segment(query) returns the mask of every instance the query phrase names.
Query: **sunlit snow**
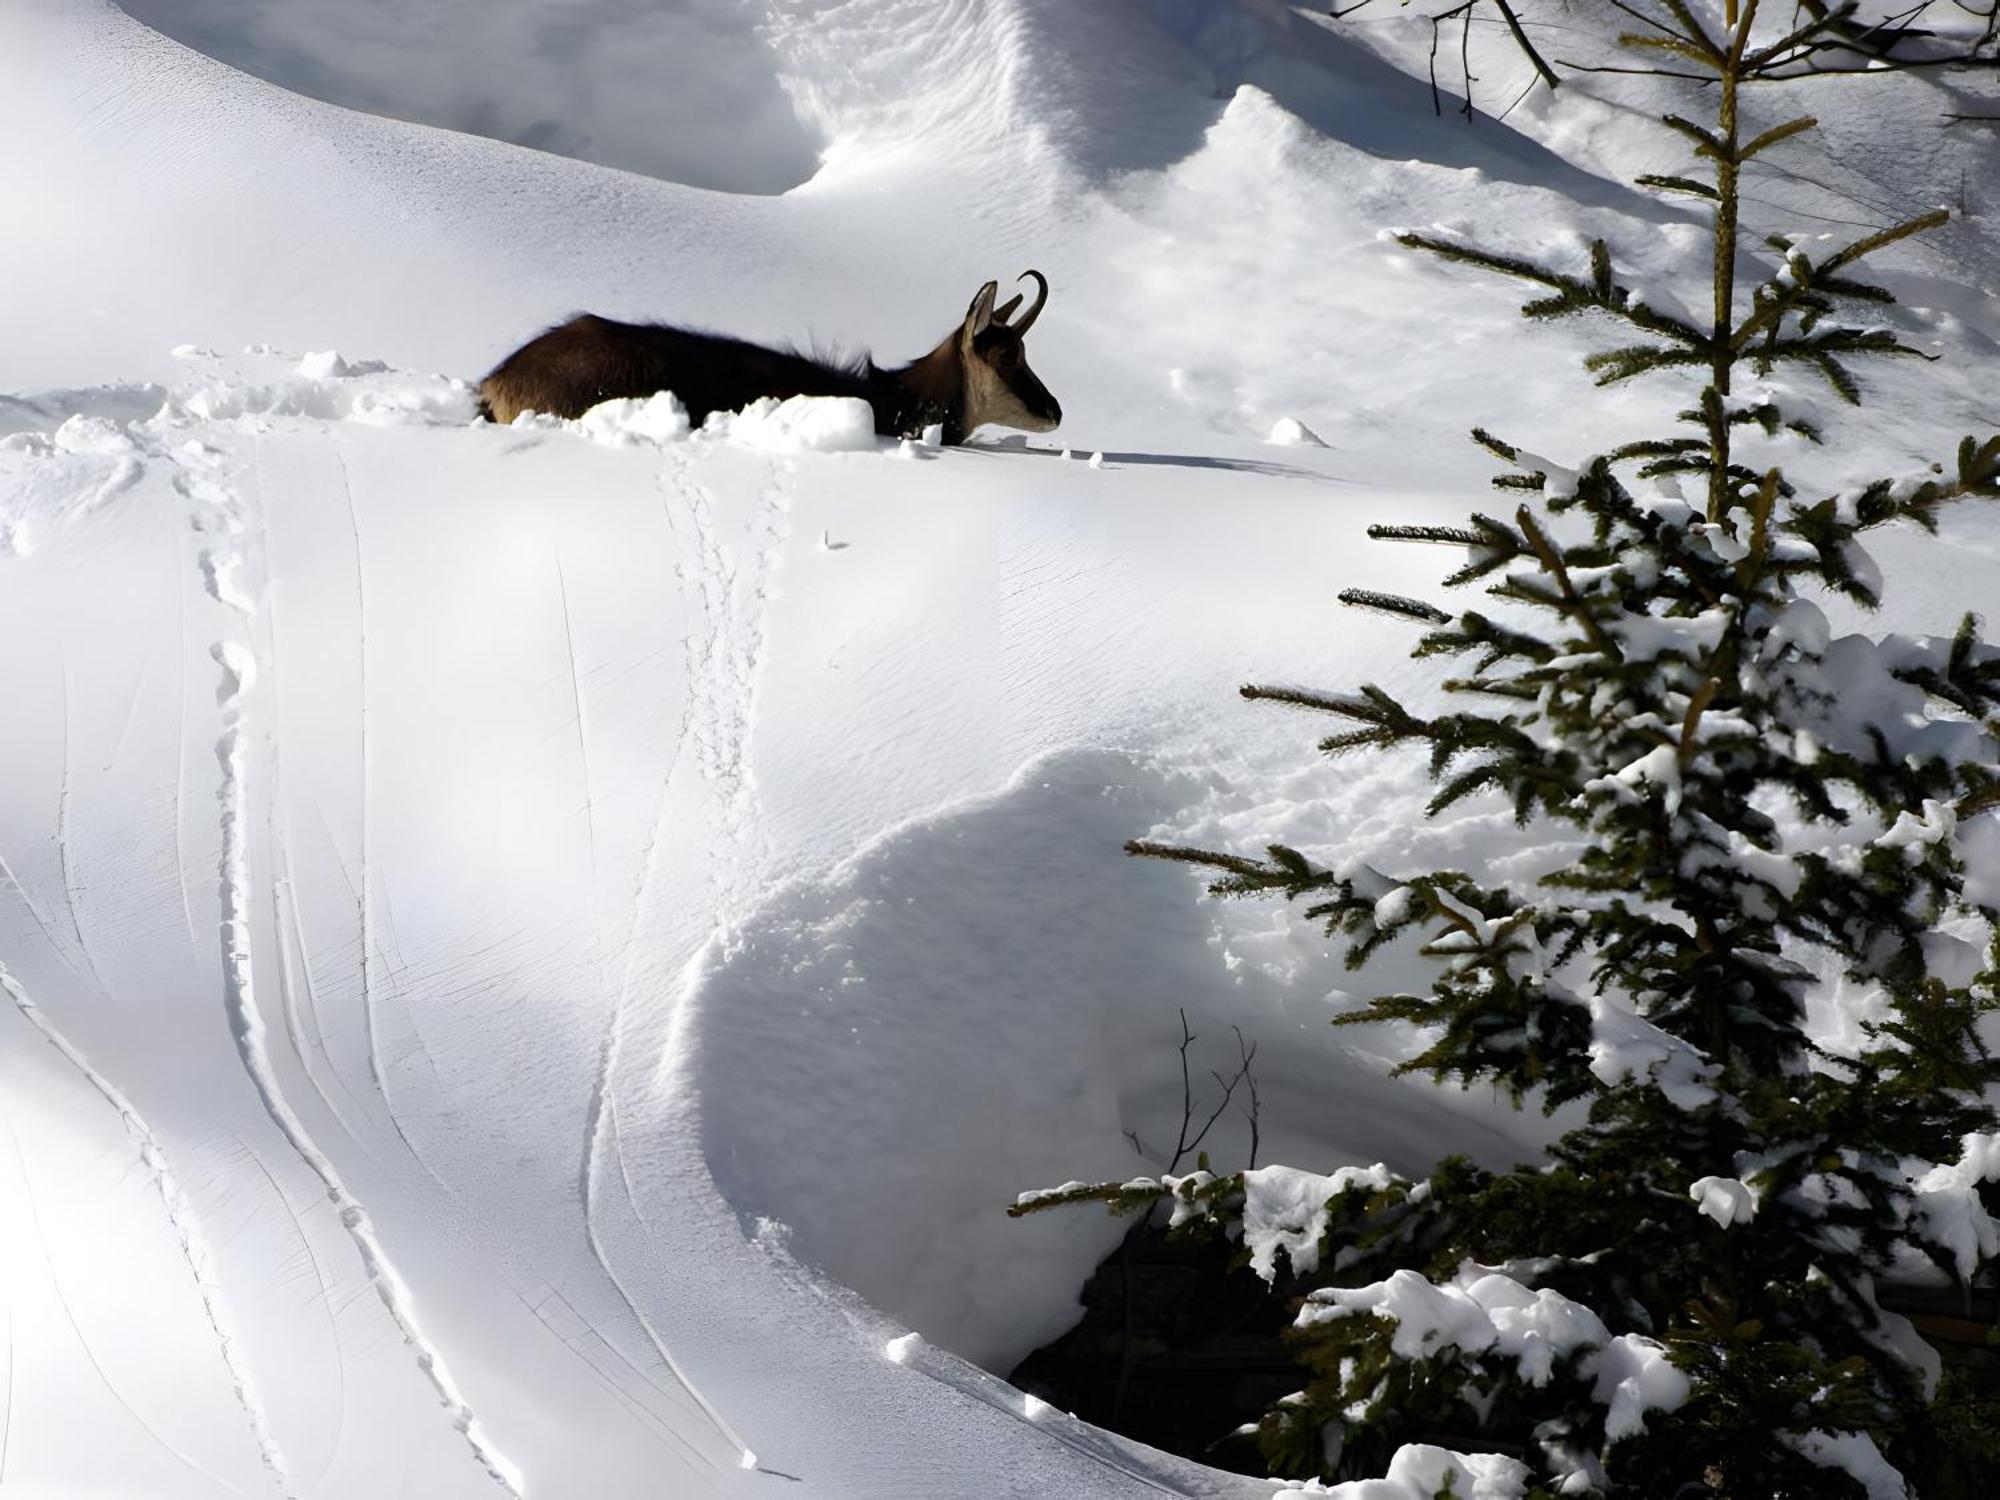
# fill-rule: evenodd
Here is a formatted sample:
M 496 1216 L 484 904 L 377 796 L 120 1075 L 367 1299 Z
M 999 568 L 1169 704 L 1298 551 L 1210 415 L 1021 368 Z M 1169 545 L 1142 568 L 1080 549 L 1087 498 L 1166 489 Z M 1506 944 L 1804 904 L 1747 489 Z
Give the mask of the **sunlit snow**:
M 1485 803 L 1428 823 L 1421 764 L 1315 757 L 1312 725 L 1237 698 L 1245 680 L 1434 692 L 1405 622 L 1336 605 L 1345 585 L 1437 598 L 1437 551 L 1370 545 L 1370 521 L 1455 522 L 1490 499 L 1474 422 L 1563 464 L 1658 427 L 1680 392 L 1589 389 L 1587 326 L 1530 331 L 1508 289 L 1411 258 L 1380 231 L 1419 224 L 1542 255 L 1603 235 L 1656 306 L 1703 296 L 1695 219 L 1625 184 L 1664 160 L 1637 92 L 1581 83 L 1472 123 L 1431 113 L 1422 22 L 1342 25 L 1266 0 L 759 0 L 759 4 L 469 3 L 9 0 L 0 23 L 0 1006 L 0 1489 L 28 1496 L 926 1496 L 1269 1495 L 1272 1487 L 1115 1439 L 1005 1385 L 1013 1361 L 1075 1320 L 1077 1289 L 1121 1229 L 1095 1210 L 1005 1218 L 1020 1190 L 1171 1169 L 1184 1008 L 1204 1072 L 1254 1040 L 1262 1096 L 1261 1257 L 1307 1256 L 1318 1173 L 1531 1158 L 1554 1126 L 1497 1098 L 1388 1077 L 1410 1037 L 1325 1024 L 1365 994 L 1424 982 L 1412 943 L 1358 976 L 1279 908 L 1205 903 L 1188 871 L 1125 859 L 1129 837 L 1299 848 L 1399 875 L 1433 864 L 1531 877 L 1574 853 Z M 980 284 L 1033 266 L 1054 289 L 1031 342 L 1063 427 L 953 447 L 878 439 L 854 402 L 768 402 L 693 432 L 670 395 L 502 427 L 474 423 L 471 382 L 533 332 L 582 309 L 905 360 L 936 344 Z M 1880 376 L 1815 475 L 1828 489 L 1920 466 L 1992 419 L 2000 142 L 1939 128 L 1933 83 L 1899 78 L 1753 197 L 1757 230 L 1869 224 L 1973 190 L 1950 231 L 1885 259 L 1903 330 L 1945 360 Z M 1931 538 L 1883 538 L 1887 628 L 1946 632 L 2000 582 L 2000 518 L 1966 511 Z M 1409 1447 L 1376 1495 L 1520 1493 L 1515 1460 Z M 1672 1396 L 1670 1370 L 1637 1347 L 1602 1358 L 1600 1399 L 1632 1424 Z M 1700 1089 L 1696 1066 L 1616 1016 L 1599 1065 Z M 1970 1253 L 1994 1232 L 1973 1210 L 1989 1149 L 1923 1187 Z M 1530 81 L 1502 36 L 1476 42 L 1487 104 Z M 2000 890 L 2000 834 L 1961 833 L 1975 890 Z M 1814 1022 L 1836 1047 L 1869 1002 L 1833 988 Z M 1206 1147 L 1222 1171 L 1246 1164 L 1246 1124 L 1232 1115 Z M 1728 1179 L 1692 1186 L 1717 1221 L 1744 1211 Z M 1951 835 L 1930 813 L 1878 832 L 1890 843 Z M 1496 1341 L 1529 1325 L 1489 1296 Z

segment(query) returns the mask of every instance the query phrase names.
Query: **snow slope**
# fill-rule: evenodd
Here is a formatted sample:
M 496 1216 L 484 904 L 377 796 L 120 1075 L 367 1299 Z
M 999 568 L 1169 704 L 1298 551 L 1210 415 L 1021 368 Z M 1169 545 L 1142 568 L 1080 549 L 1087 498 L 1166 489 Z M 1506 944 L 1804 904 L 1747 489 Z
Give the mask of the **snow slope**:
M 1406 1039 L 1330 1031 L 1353 977 L 1275 910 L 1202 906 L 1185 871 L 1129 865 L 1118 846 L 1146 832 L 1472 862 L 1509 857 L 1503 813 L 1420 827 L 1417 767 L 1314 760 L 1305 728 L 1238 702 L 1245 678 L 1421 689 L 1402 625 L 1332 605 L 1344 583 L 1427 592 L 1437 559 L 1363 542 L 1371 519 L 1458 516 L 1483 493 L 1471 421 L 1565 457 L 1656 423 L 1671 392 L 1619 392 L 1580 430 L 1582 328 L 1522 341 L 1508 292 L 1415 263 L 1380 239 L 1384 226 L 1440 224 L 1543 250 L 1601 233 L 1661 297 L 1697 232 L 1617 180 L 1654 149 L 1613 92 L 1530 99 L 1501 127 L 1432 120 L 1416 31 L 1321 24 L 1282 5 L 1002 0 L 675 6 L 638 32 L 611 2 L 573 7 L 570 53 L 531 5 L 437 6 L 128 6 L 284 86 L 652 171 L 655 179 L 318 103 L 186 49 L 98 0 L 15 0 L 0 19 L 0 196 L 26 231 L 0 239 L 0 695 L 11 731 L 0 740 L 0 1288 L 6 1289 L 0 1485 L 24 1495 L 1265 1494 L 1034 1408 L 992 1376 L 1072 1318 L 1074 1289 L 1117 1231 L 1096 1216 L 1003 1218 L 1017 1189 L 1162 1161 L 1180 1116 L 1177 1008 L 1188 1011 L 1203 1068 L 1234 1064 L 1233 1024 L 1258 1043 L 1265 1157 L 1309 1164 L 1532 1152 L 1545 1123 L 1384 1076 Z M 1032 357 L 1069 416 L 1053 437 L 941 452 L 873 443 L 839 410 L 777 410 L 689 436 L 667 403 L 509 429 L 473 425 L 464 384 L 534 328 L 579 307 L 914 354 L 950 326 L 979 282 L 1036 264 L 1055 287 Z M 1976 214 L 1895 267 L 1910 319 L 1949 357 L 1931 381 L 1886 376 L 1826 479 L 1926 457 L 1990 411 L 1992 234 Z M 1991 140 L 1934 131 L 1939 84 L 1885 84 L 1874 129 L 1924 154 L 1826 151 L 1771 187 L 1770 227 L 1886 213 L 1994 177 Z M 2000 523 L 1968 514 L 1935 544 L 1891 543 L 1892 624 L 1939 628 L 1992 592 Z M 1504 38 L 1480 38 L 1482 77 L 1508 75 Z M 1262 441 L 1287 420 L 1325 444 Z

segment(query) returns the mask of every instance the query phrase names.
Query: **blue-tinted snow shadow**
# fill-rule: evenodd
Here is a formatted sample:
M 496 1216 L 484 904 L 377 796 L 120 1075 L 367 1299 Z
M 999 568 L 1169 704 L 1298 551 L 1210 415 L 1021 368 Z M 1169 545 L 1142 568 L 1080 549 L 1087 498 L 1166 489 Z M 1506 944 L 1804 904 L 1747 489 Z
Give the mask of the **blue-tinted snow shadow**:
M 1609 209 L 1652 222 L 1695 222 L 1694 215 L 1618 181 L 1591 174 L 1482 111 L 1470 122 L 1456 112 L 1463 100 L 1440 87 L 1443 115 L 1435 112 L 1429 87 L 1343 35 L 1338 24 L 1287 6 L 1281 15 L 1213 4 L 1208 0 L 1155 0 L 1148 15 L 1213 71 L 1215 98 L 1207 124 L 1212 124 L 1238 89 L 1248 84 L 1268 94 L 1284 109 L 1329 138 L 1375 156 L 1397 161 L 1416 159 L 1443 167 L 1474 168 L 1493 178 L 1557 192 L 1581 205 Z M 1172 141 L 1162 134 L 1155 166 L 1165 166 L 1200 147 L 1200 136 Z
M 698 987 L 693 1034 L 705 1153 L 716 1183 L 749 1227 L 767 1218 L 791 1226 L 793 1250 L 929 1339 L 991 1368 L 1005 1368 L 1074 1318 L 1073 1291 L 1118 1237 L 1120 1226 L 1095 1210 L 1006 1219 L 1004 1208 L 1022 1189 L 1161 1169 L 1166 1163 L 1134 1151 L 1172 1142 L 1182 1108 L 1178 1011 L 1200 1035 L 1202 1067 L 1235 1064 L 1234 1024 L 1257 1043 L 1264 1145 L 1320 1169 L 1359 1158 L 1419 1172 L 1453 1149 L 1505 1164 L 1530 1150 L 1432 1088 L 1394 1079 L 1325 1023 L 1340 966 L 1332 954 L 1285 977 L 1234 968 L 1198 904 L 1199 883 L 1185 869 L 1129 859 L 1123 843 L 1178 815 L 1206 786 L 1194 776 L 1165 776 L 1113 751 L 1076 751 L 1033 765 L 1000 794 L 892 832 L 827 877 L 783 892 L 747 925 Z M 1219 1164 L 1240 1164 L 1248 1141 L 1239 1122 L 1209 1143 Z
M 562 6 L 494 5 L 485 0 L 431 0 L 422 6 L 330 5 L 314 0 L 119 0 L 127 14 L 196 51 L 295 93 L 359 111 L 442 127 L 698 187 L 757 195 L 783 193 L 816 173 L 823 143 L 801 117 L 779 80 L 777 59 L 749 6 L 648 4 L 643 0 L 570 0 Z
M 1087 464 L 1095 453 L 1107 467 L 1168 467 L 1240 473 L 1337 485 L 1360 485 L 1363 481 L 1301 466 L 1269 460 L 1212 455 L 1103 450 L 1086 451 L 1070 449 L 1068 461 Z M 1062 459 L 1065 451 L 1004 438 L 997 441 L 968 442 L 959 451 L 979 455 L 1019 455 L 1043 459 Z

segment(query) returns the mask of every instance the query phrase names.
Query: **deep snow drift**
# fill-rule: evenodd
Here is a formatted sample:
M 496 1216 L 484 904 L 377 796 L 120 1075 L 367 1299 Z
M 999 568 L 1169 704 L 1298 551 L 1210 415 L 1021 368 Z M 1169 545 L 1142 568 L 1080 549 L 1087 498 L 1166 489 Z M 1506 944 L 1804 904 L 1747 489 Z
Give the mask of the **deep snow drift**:
M 619 6 L 575 7 L 572 53 L 532 7 L 264 6 L 130 6 L 257 73 L 329 98 L 647 169 L 665 182 L 315 103 L 185 50 L 95 0 L 19 0 L 0 15 L 0 197 L 29 231 L 0 239 L 10 309 L 0 359 L 0 925 L 0 1283 L 7 1295 L 0 1484 L 24 1494 L 793 1494 L 962 1496 L 1268 1492 L 1093 1432 L 986 1376 L 1058 1329 L 1117 1226 L 1093 1214 L 1005 1220 L 1015 1190 L 1159 1165 L 1179 1117 L 1178 1007 L 1215 1067 L 1258 1040 L 1266 1157 L 1313 1167 L 1530 1152 L 1547 1123 L 1384 1075 L 1408 1039 L 1329 1029 L 1358 979 L 1278 910 L 1201 905 L 1193 878 L 1119 855 L 1134 834 L 1357 851 L 1381 862 L 1512 858 L 1504 810 L 1423 825 L 1419 767 L 1315 760 L 1300 725 L 1237 702 L 1243 679 L 1418 687 L 1404 626 L 1332 604 L 1345 583 L 1432 593 L 1436 558 L 1364 542 L 1371 519 L 1456 519 L 1485 495 L 1472 421 L 1561 457 L 1644 430 L 1674 394 L 1640 387 L 1585 404 L 1587 327 L 1523 338 L 1509 290 L 1411 261 L 1380 231 L 1429 224 L 1547 251 L 1602 233 L 1655 297 L 1685 295 L 1694 226 L 1621 182 L 1669 157 L 1617 89 L 1531 96 L 1501 125 L 1434 119 L 1421 80 L 1424 27 L 1322 23 L 1271 2 L 678 5 L 606 46 Z M 472 425 L 465 383 L 536 328 L 579 307 L 914 354 L 936 342 L 979 283 L 1037 265 L 1055 287 L 1032 357 L 1068 414 L 1057 434 L 946 451 L 877 442 L 840 406 L 766 409 L 690 435 L 668 401 L 504 429 Z M 1836 233 L 1967 192 L 1969 216 L 1892 264 L 1905 320 L 1947 358 L 1935 371 L 1880 377 L 1818 479 L 1926 460 L 1991 411 L 1994 142 L 1935 128 L 1942 84 L 1901 78 L 1849 114 L 1830 96 L 1822 156 L 1759 185 L 1760 228 Z M 1968 512 L 1937 542 L 1891 539 L 1889 626 L 1942 629 L 2000 578 L 2000 521 Z M 1496 36 L 1477 55 L 1497 98 L 1521 66 Z

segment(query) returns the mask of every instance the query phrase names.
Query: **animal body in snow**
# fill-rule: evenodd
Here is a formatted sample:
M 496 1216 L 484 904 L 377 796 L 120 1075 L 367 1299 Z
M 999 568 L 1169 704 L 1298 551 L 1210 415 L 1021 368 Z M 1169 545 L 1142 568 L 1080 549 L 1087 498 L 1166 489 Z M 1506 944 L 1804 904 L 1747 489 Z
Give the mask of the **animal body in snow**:
M 958 444 L 984 423 L 1045 432 L 1061 421 L 1061 406 L 1027 364 L 1023 340 L 1047 301 L 1048 283 L 1039 271 L 1023 275 L 1037 284 L 1037 301 L 1012 322 L 1021 294 L 996 308 L 997 282 L 983 284 L 960 323 L 927 354 L 904 366 L 884 369 L 866 357 L 845 362 L 760 346 L 728 336 L 660 324 L 632 324 L 584 313 L 539 335 L 505 358 L 479 385 L 481 416 L 504 423 L 529 410 L 574 419 L 599 402 L 672 391 L 698 427 L 712 412 L 737 410 L 762 397 L 854 396 L 869 402 L 878 434 L 913 437 L 939 425 L 945 444 Z

